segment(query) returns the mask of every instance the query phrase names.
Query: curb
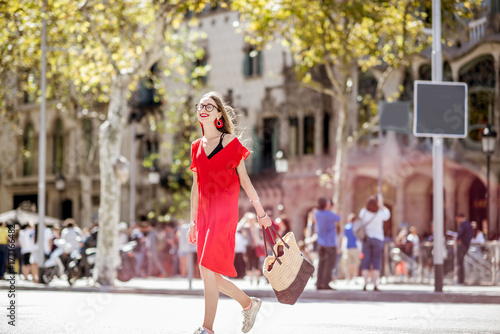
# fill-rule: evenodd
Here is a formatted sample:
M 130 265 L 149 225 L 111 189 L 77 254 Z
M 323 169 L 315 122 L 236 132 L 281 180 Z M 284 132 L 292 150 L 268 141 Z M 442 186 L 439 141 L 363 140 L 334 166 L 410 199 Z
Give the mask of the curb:
M 407 291 L 382 291 L 378 292 L 370 291 L 317 291 L 305 290 L 298 301 L 309 301 L 313 300 L 328 301 L 356 301 L 379 302 L 403 302 L 426 303 L 454 303 L 477 304 L 500 304 L 500 295 L 475 293 L 437 292 Z M 203 296 L 203 290 L 199 289 L 188 290 L 184 289 L 148 289 L 116 287 L 58 287 L 42 286 L 38 287 L 18 286 L 15 290 L 38 291 L 53 291 L 95 293 L 145 294 L 158 295 L 197 296 Z M 274 292 L 271 289 L 267 290 L 249 290 L 243 289 L 243 291 L 249 295 L 260 298 L 272 299 L 276 299 Z M 226 297 L 222 293 L 220 297 Z

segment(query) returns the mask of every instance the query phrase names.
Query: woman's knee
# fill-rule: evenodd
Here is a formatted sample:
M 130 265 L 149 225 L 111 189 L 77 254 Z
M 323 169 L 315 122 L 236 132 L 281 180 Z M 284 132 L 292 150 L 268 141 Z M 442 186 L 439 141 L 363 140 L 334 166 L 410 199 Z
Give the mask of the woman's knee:
M 210 278 L 214 278 L 216 277 L 216 273 L 213 271 L 201 265 L 199 265 L 200 273 L 202 279 L 204 280 Z

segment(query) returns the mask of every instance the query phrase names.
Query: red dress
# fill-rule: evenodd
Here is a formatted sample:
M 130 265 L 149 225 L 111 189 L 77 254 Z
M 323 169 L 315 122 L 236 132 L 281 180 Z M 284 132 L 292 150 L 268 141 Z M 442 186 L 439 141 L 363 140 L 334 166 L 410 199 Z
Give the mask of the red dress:
M 194 141 L 191 148 L 191 170 L 197 173 L 198 191 L 198 210 L 196 218 L 197 225 L 197 252 L 199 264 L 213 271 L 232 278 L 237 276 L 234 264 L 235 233 L 239 217 L 238 212 L 238 203 L 240 184 L 236 169 L 242 159 L 245 160 L 251 153 L 235 138 L 209 160 L 204 150 L 201 139 Z

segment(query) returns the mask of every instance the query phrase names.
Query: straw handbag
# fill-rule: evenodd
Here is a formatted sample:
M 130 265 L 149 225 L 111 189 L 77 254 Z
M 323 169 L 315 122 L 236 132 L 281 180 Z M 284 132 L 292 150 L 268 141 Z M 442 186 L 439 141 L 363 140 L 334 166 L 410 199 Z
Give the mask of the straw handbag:
M 279 302 L 281 303 L 293 305 L 302 293 L 309 279 L 314 274 L 314 266 L 303 257 L 296 242 L 293 232 L 288 233 L 274 244 L 269 238 L 263 227 L 262 229 L 264 237 L 265 249 L 267 250 L 266 238 L 272 247 L 273 255 L 267 256 L 264 261 L 263 273 L 269 281 L 274 291 Z M 272 226 L 270 228 L 275 234 L 280 236 Z

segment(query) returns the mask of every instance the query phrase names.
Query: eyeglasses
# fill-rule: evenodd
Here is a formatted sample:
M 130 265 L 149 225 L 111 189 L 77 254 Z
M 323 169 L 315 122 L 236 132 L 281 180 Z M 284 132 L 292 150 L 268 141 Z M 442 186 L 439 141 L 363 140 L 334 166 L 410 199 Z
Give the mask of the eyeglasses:
M 196 109 L 199 111 L 203 110 L 204 107 L 206 111 L 209 112 L 213 111 L 214 107 L 215 109 L 219 109 L 217 107 L 211 104 L 196 104 Z

